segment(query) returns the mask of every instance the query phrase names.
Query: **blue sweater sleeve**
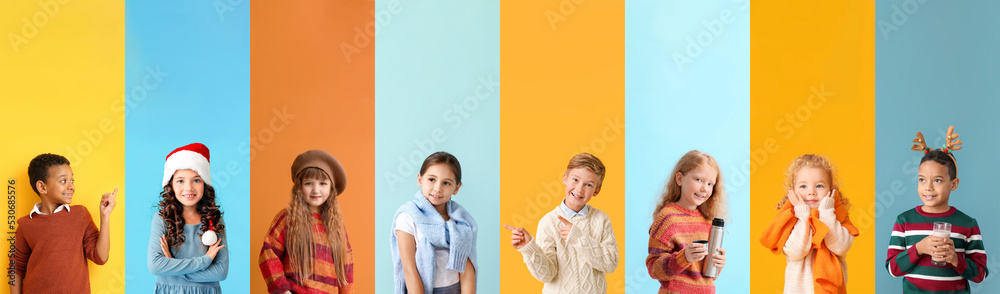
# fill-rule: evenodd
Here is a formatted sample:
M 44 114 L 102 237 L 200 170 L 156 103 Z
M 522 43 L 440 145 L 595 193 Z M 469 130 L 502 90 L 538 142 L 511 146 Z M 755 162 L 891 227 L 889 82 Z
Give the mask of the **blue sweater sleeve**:
M 183 275 L 185 280 L 193 282 L 209 282 L 222 281 L 226 279 L 228 274 L 228 242 L 227 244 L 228 234 L 224 237 L 220 237 L 224 246 L 217 254 L 214 260 L 212 260 L 211 265 L 204 270 Z M 225 224 L 224 220 L 220 219 L 220 224 Z
M 211 258 L 206 255 L 193 258 L 182 259 L 172 258 L 167 258 L 163 253 L 161 248 L 159 239 L 164 235 L 163 222 L 162 218 L 158 215 L 153 217 L 147 255 L 147 262 L 149 270 L 152 274 L 160 276 L 168 276 L 183 275 L 203 270 L 209 266 L 212 262 Z

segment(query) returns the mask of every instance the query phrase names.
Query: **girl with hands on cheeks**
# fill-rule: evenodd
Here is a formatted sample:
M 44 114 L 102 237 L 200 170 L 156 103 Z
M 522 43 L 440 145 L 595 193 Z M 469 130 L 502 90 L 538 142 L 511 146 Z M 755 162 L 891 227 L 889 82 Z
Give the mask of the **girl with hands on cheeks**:
M 805 154 L 795 159 L 785 173 L 787 194 L 777 206 L 778 213 L 761 238 L 761 243 L 775 254 L 783 254 L 787 260 L 785 272 L 784 293 L 846 293 L 847 274 L 845 257 L 859 231 L 851 222 L 848 215 L 849 202 L 838 193 L 838 186 L 834 166 L 824 157 L 811 154 Z

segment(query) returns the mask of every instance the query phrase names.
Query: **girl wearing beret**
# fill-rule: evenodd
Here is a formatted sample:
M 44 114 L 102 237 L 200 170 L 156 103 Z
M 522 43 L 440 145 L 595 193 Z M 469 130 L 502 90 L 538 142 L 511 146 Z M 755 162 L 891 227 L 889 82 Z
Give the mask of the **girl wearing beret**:
M 180 293 L 213 294 L 221 293 L 219 281 L 225 280 L 228 273 L 228 253 L 224 236 L 225 228 L 220 207 L 216 202 L 215 190 L 211 185 L 211 178 L 208 147 L 199 143 L 194 143 L 176 149 L 166 157 L 158 215 L 153 217 L 147 257 L 147 261 L 150 272 L 157 276 L 154 293 Z
M 259 265 L 270 293 L 353 293 L 353 261 L 352 252 L 337 200 L 346 187 L 346 172 L 338 160 L 324 150 L 309 150 L 296 157 L 291 168 L 292 185 L 290 204 L 276 215 L 265 238 L 259 258 Z

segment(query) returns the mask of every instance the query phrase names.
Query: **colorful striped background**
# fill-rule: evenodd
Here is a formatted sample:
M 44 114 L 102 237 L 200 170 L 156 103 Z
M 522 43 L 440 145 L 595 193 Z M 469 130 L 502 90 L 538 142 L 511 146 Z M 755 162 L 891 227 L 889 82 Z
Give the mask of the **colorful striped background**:
M 454 199 L 473 212 L 478 222 L 479 293 L 538 293 L 543 285 L 530 276 L 502 223 L 523 227 L 535 234 L 538 219 L 562 200 L 561 177 L 568 159 L 577 152 L 593 152 L 609 169 L 601 193 L 589 203 L 611 216 L 619 249 L 619 267 L 608 276 L 609 293 L 651 293 L 659 287 L 644 267 L 651 210 L 674 163 L 686 150 L 699 149 L 717 157 L 726 178 L 730 208 L 725 245 L 730 256 L 717 285 L 718 293 L 781 293 L 785 259 L 759 246 L 758 238 L 774 215 L 787 163 L 802 153 L 826 154 L 838 166 L 843 193 L 852 201 L 851 217 L 861 232 L 848 255 L 848 293 L 899 292 L 901 282 L 884 271 L 884 253 L 893 216 L 916 205 L 906 151 L 911 134 L 954 124 L 969 145 L 967 158 L 984 157 L 983 162 L 964 161 L 962 188 L 951 203 L 980 219 L 988 249 L 1000 231 L 1000 223 L 986 217 L 999 204 L 987 185 L 996 163 L 993 114 L 998 48 L 997 4 L 918 1 L 810 1 L 738 0 L 680 1 L 622 0 L 464 1 L 364 0 L 283 2 L 234 0 L 155 2 L 41 0 L 0 2 L 0 87 L 0 179 L 16 181 L 14 215 L 23 217 L 38 200 L 27 183 L 26 164 L 37 153 L 54 152 L 70 156 L 78 180 L 76 204 L 86 205 L 95 217 L 97 195 L 121 187 L 112 224 L 112 259 L 106 266 L 90 266 L 93 293 L 143 293 L 151 291 L 154 278 L 143 265 L 152 203 L 149 186 L 168 151 L 186 141 L 213 143 L 213 170 L 233 178 L 223 203 L 232 237 L 230 278 L 222 285 L 228 293 L 265 292 L 257 261 L 264 234 L 274 214 L 288 203 L 289 165 L 296 155 L 308 149 L 327 149 L 342 161 L 351 180 L 341 201 L 354 254 L 356 293 L 388 293 L 392 291 L 389 236 L 393 212 L 416 191 L 416 170 L 425 156 L 441 149 L 457 155 L 464 167 L 463 187 Z M 990 277 L 973 291 L 987 294 L 1000 285 Z M 171 126 L 199 129 L 191 133 L 179 132 Z M 891 182 L 907 188 L 896 194 Z

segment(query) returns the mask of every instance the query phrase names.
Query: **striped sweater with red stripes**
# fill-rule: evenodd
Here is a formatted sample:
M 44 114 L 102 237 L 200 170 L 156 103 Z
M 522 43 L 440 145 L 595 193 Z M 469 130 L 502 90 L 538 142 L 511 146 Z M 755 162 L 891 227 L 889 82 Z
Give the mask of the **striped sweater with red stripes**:
M 983 241 L 977 221 L 953 207 L 942 213 L 931 213 L 923 211 L 921 205 L 902 213 L 897 218 L 890 239 L 885 266 L 893 277 L 903 277 L 903 293 L 970 293 L 968 281 L 981 283 L 987 275 L 987 258 Z M 918 255 L 915 244 L 928 236 L 933 234 L 933 222 L 947 222 L 952 224 L 951 239 L 954 243 L 958 260 L 957 267 L 950 264 L 943 266 L 933 265 L 930 255 Z
M 659 294 L 673 293 L 715 293 L 714 278 L 704 277 L 701 272 L 703 265 L 710 257 L 694 262 L 688 262 L 685 256 L 685 248 L 696 240 L 707 240 L 711 227 L 710 221 L 704 218 L 699 211 L 686 209 L 675 203 L 666 206 L 658 213 L 649 230 L 650 234 L 646 264 L 650 276 L 660 282 Z
M 259 258 L 259 266 L 267 284 L 269 293 L 277 294 L 286 292 L 318 294 L 329 293 L 353 293 L 353 262 L 352 251 L 346 230 L 341 222 L 342 241 L 344 239 L 347 246 L 345 265 L 346 271 L 345 275 L 346 283 L 338 280 L 327 236 L 327 229 L 322 223 L 319 214 L 314 213 L 313 234 L 315 253 L 313 263 L 313 273 L 309 276 L 305 276 L 295 271 L 292 266 L 286 251 L 288 225 L 290 216 L 286 209 L 282 209 L 275 217 L 265 238 Z

